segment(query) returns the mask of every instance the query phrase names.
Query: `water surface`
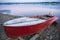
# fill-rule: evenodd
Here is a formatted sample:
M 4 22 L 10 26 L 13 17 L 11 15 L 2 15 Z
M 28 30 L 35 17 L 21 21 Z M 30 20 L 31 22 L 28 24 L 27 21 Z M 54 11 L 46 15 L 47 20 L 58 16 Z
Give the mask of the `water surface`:
M 1 13 L 1 9 L 4 14 L 6 14 L 18 16 L 27 16 L 40 15 L 48 14 L 49 12 L 53 12 L 55 16 L 57 16 L 59 18 L 58 22 L 58 26 L 60 26 L 59 23 L 60 25 L 60 20 L 59 22 L 60 18 L 60 3 L 56 4 L 0 4 L 0 11 Z M 9 10 L 9 12 L 5 11 L 7 12 L 3 12 L 3 10 L 6 11 L 4 10 Z

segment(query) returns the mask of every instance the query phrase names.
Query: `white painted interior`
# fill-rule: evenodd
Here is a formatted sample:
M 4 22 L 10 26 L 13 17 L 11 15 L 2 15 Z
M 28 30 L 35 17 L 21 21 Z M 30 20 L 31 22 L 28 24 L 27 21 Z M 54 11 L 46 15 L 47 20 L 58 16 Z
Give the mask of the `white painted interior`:
M 45 22 L 46 20 L 39 19 L 35 18 L 23 17 L 21 18 L 19 18 L 8 21 L 4 23 L 4 26 L 12 26 L 10 27 L 17 26 L 25 26 L 34 25 Z

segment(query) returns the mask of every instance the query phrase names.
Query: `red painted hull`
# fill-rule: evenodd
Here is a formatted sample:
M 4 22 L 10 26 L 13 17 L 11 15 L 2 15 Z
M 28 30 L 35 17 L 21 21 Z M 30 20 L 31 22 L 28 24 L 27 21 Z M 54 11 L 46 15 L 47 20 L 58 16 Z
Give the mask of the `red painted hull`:
M 58 19 L 57 17 L 52 17 L 47 20 L 47 21 L 40 24 L 33 25 L 24 27 L 10 27 L 4 26 L 4 29 L 8 37 L 12 38 L 16 38 L 16 37 L 29 35 L 39 32 L 45 29 L 52 24 L 52 23 Z

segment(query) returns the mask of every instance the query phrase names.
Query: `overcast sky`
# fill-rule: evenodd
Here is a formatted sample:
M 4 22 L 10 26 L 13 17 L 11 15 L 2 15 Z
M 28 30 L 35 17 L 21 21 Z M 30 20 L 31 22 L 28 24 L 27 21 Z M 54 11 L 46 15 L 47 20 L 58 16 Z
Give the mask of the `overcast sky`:
M 60 2 L 60 0 L 0 0 L 0 4 L 2 2 Z

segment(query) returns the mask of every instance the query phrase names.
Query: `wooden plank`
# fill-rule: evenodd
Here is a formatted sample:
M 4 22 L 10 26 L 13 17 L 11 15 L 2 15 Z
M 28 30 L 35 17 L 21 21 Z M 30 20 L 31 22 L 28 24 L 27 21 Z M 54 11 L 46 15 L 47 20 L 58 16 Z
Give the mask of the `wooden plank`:
M 33 36 L 30 40 L 34 40 L 39 37 L 39 34 L 37 34 Z
M 17 39 L 21 40 L 25 40 L 21 37 L 18 37 Z

